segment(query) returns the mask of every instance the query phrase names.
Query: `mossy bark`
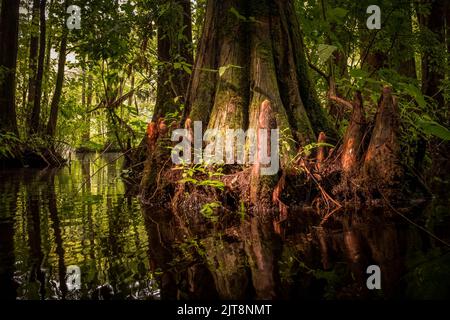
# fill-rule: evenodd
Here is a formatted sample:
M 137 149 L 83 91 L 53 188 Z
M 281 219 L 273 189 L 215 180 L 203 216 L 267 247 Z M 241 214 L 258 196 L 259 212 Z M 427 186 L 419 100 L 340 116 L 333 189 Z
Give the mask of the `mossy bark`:
M 316 140 L 318 133 L 323 131 L 333 140 L 337 135 L 327 118 L 323 109 L 319 102 L 309 77 L 308 70 L 300 28 L 292 0 L 286 1 L 233 0 L 217 1 L 208 0 L 206 8 L 205 23 L 187 93 L 185 112 L 181 123 L 191 129 L 193 121 L 201 121 L 203 129 L 251 129 L 257 132 L 258 128 L 280 129 L 280 154 L 282 171 L 289 166 L 298 149 Z M 255 168 L 251 177 L 251 195 L 253 204 L 260 203 L 262 198 L 268 200 L 263 202 L 266 207 L 270 207 L 272 200 L 272 192 L 278 180 L 279 174 L 259 177 Z M 266 100 L 270 105 L 270 115 L 261 114 L 262 106 Z M 268 123 L 259 123 L 262 118 L 268 120 L 273 118 L 274 128 Z
M 135 158 L 140 161 L 141 148 L 147 149 L 143 175 L 140 184 L 142 198 L 155 197 L 157 188 L 164 188 L 159 184 L 158 175 L 170 159 L 170 150 L 169 129 L 174 127 L 174 116 L 181 111 L 181 106 L 185 101 L 186 93 L 189 80 L 189 75 L 184 68 L 179 66 L 192 64 L 193 57 L 191 51 L 192 39 L 190 0 L 172 0 L 168 3 L 162 0 L 159 4 L 169 6 L 166 12 L 167 16 L 161 16 L 158 22 L 158 59 L 161 65 L 158 71 L 158 80 L 157 97 L 152 120 L 148 125 L 152 132 L 148 132 L 140 146 Z M 180 29 L 183 34 L 183 40 L 179 41 Z

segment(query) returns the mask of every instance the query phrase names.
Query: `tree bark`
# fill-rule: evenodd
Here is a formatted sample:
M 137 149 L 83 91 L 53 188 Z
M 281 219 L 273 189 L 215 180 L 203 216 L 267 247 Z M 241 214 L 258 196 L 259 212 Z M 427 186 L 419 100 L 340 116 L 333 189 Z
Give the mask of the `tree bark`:
M 343 172 L 349 174 L 360 168 L 359 167 L 359 162 L 363 153 L 363 147 L 362 143 L 366 127 L 366 123 L 361 92 L 357 92 L 353 104 L 353 112 L 351 120 L 344 137 L 343 149 L 342 154 L 341 163 Z
M 35 123 L 36 119 L 34 108 L 34 101 L 36 96 L 37 78 L 38 60 L 39 40 L 40 10 L 40 0 L 33 0 L 32 19 L 32 26 L 30 42 L 29 53 L 29 68 L 30 76 L 29 74 L 28 95 L 28 112 L 30 112 L 30 116 L 27 123 L 28 127 L 28 132 L 31 133 L 37 131 L 38 123 Z
M 444 97 L 439 87 L 444 79 L 445 75 L 444 69 L 445 62 L 439 60 L 435 53 L 427 48 L 426 47 L 422 55 L 422 91 L 425 95 L 433 97 L 440 107 L 444 107 Z M 431 8 L 429 16 L 419 15 L 419 22 L 424 32 L 430 31 L 437 37 L 433 40 L 437 45 L 441 44 L 445 44 L 445 37 L 446 16 L 449 13 L 444 14 L 446 7 L 446 0 L 435 0 L 431 2 Z M 441 50 L 445 50 L 445 46 Z M 431 1 L 424 1 L 427 3 Z
M 47 38 L 45 58 L 44 71 L 44 87 L 43 92 L 42 105 L 44 109 L 42 118 L 47 120 L 49 109 L 48 111 L 49 103 L 49 96 L 50 92 L 49 87 L 50 72 L 51 62 L 51 55 L 53 39 L 53 35 L 51 31 L 47 33 Z M 54 0 L 51 0 L 48 7 L 49 14 L 51 14 L 53 9 Z M 47 30 L 52 29 L 52 25 L 47 22 Z
M 19 0 L 3 0 L 1 8 L 0 25 L 0 67 L 2 75 L 0 79 L 0 132 L 11 132 L 17 135 L 19 134 L 17 125 L 15 97 L 16 87 L 16 71 L 18 47 L 19 15 Z
M 169 6 L 167 16 L 161 16 L 158 22 L 158 59 L 161 64 L 158 71 L 157 94 L 156 102 L 152 120 L 148 125 L 149 130 L 141 146 L 147 146 L 147 156 L 145 162 L 143 175 L 140 186 L 142 194 L 145 198 L 146 193 L 156 188 L 156 182 L 157 176 L 163 163 L 162 158 L 166 156 L 170 157 L 170 151 L 166 148 L 167 144 L 167 139 L 156 148 L 156 142 L 160 139 L 167 138 L 168 131 L 167 126 L 173 127 L 175 123 L 168 123 L 164 120 L 170 113 L 172 116 L 170 121 L 174 121 L 173 116 L 181 111 L 181 105 L 185 103 L 186 92 L 189 81 L 189 75 L 183 66 L 192 65 L 193 58 L 191 49 L 192 41 L 192 27 L 190 0 L 172 0 L 168 3 L 160 2 L 159 4 Z M 182 29 L 183 40 L 180 41 L 179 33 Z M 154 128 L 151 132 L 149 128 Z M 168 17 L 176 17 L 171 19 Z
M 398 138 L 399 130 L 399 113 L 396 98 L 392 96 L 390 87 L 384 87 L 376 118 L 375 125 L 364 161 L 363 174 L 366 180 L 367 185 L 371 192 L 380 192 L 393 190 L 400 183 L 403 172 L 400 162 L 400 146 Z M 390 194 L 386 193 L 387 197 Z
M 47 126 L 47 136 L 54 137 L 56 129 L 59 110 L 59 106 L 61 98 L 64 81 L 65 65 L 66 61 L 67 47 L 67 30 L 65 26 L 63 26 L 63 30 L 59 53 L 58 66 L 55 89 L 52 101 L 51 103 L 50 114 Z
M 323 131 L 334 140 L 337 136 L 318 100 L 309 76 L 307 63 L 299 24 L 293 1 L 228 0 L 219 2 L 208 0 L 206 10 L 206 18 L 187 95 L 185 118 L 187 127 L 194 121 L 201 121 L 204 128 L 223 130 L 228 129 L 251 129 L 258 133 L 258 128 L 279 129 L 282 134 L 280 151 L 281 161 L 282 170 L 289 168 L 299 147 L 303 147 L 316 140 L 316 135 Z M 252 170 L 250 179 L 249 198 L 253 205 L 262 205 L 261 209 L 273 206 L 272 192 L 277 183 L 279 175 L 260 176 L 258 163 Z
M 87 76 L 87 84 L 84 84 L 85 106 L 84 111 L 85 109 L 84 122 L 85 120 L 86 129 L 84 133 L 83 132 L 82 141 L 83 143 L 87 143 L 90 139 L 90 126 L 91 122 L 89 110 L 91 110 L 92 106 L 93 92 L 93 76 L 89 73 Z
M 192 43 L 192 26 L 190 4 L 190 0 L 171 0 L 168 5 L 166 1 L 162 2 L 169 6 L 170 16 L 175 15 L 176 19 L 170 21 L 168 16 L 160 17 L 158 24 L 157 46 L 158 60 L 161 64 L 158 71 L 158 84 L 155 108 L 152 121 L 156 122 L 160 117 L 164 117 L 169 113 L 179 111 L 180 103 L 177 103 L 176 98 L 183 104 L 189 78 L 189 74 L 180 66 L 175 67 L 177 63 L 192 64 L 193 57 L 190 47 Z M 180 40 L 179 33 L 182 29 L 182 40 Z
M 35 82 L 35 89 L 33 101 L 33 105 L 29 127 L 29 133 L 34 134 L 39 132 L 41 109 L 42 86 L 46 49 L 46 0 L 41 0 L 39 5 L 40 15 L 40 23 L 39 48 L 38 63 Z

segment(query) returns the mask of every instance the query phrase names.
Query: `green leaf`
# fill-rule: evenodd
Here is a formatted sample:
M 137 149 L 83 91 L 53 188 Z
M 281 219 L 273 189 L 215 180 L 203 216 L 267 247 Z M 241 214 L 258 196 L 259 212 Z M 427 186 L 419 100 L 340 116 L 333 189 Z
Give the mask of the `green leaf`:
M 190 67 L 188 66 L 190 65 L 184 64 L 182 66 L 184 71 L 190 75 L 192 74 L 192 71 Z
M 344 19 L 347 16 L 348 10 L 345 9 L 340 7 L 336 7 L 328 10 L 328 15 L 331 19 L 340 20 Z
M 424 118 L 419 118 L 417 123 L 422 132 L 429 135 L 432 135 L 439 138 L 447 141 L 450 140 L 450 130 L 449 130 L 443 126 L 436 122 L 432 120 L 422 119 Z
M 222 77 L 229 68 L 242 68 L 242 67 L 230 64 L 229 65 L 221 66 L 218 71 L 220 77 Z
M 361 69 L 353 69 L 351 70 L 350 71 L 350 75 L 355 78 L 366 78 L 368 77 L 368 73 L 365 71 Z
M 323 62 L 325 62 L 330 58 L 333 53 L 333 52 L 337 50 L 337 47 L 335 46 L 323 44 L 319 44 L 318 49 L 318 55 L 319 59 Z
M 224 66 L 220 67 L 218 73 L 219 71 L 219 76 L 222 77 L 227 70 L 229 66 Z
M 407 84 L 409 85 L 405 85 L 405 91 L 414 98 L 419 106 L 419 107 L 424 108 L 425 108 L 427 104 L 424 96 L 419 88 L 411 84 Z

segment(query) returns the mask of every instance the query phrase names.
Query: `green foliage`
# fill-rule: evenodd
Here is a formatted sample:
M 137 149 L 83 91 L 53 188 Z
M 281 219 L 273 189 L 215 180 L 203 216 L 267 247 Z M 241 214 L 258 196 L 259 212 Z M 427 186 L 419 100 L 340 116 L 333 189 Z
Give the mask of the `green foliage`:
M 443 297 L 448 297 L 450 294 L 450 284 L 448 276 L 450 272 L 450 255 L 437 248 L 436 248 L 426 253 L 416 251 L 408 255 L 407 263 L 409 272 L 405 275 L 406 291 L 408 298 L 413 299 L 428 299 L 426 300 L 440 299 Z
M 431 135 L 443 140 L 447 140 L 446 141 L 450 140 L 450 130 L 449 130 L 438 123 L 430 119 L 418 118 L 417 120 L 417 124 L 424 134 Z
M 8 133 L 0 133 L 0 159 L 13 159 L 18 156 L 17 152 L 22 142 L 14 133 L 6 132 Z
M 321 62 L 323 62 L 323 63 L 328 61 L 332 55 L 338 48 L 335 46 L 323 44 L 319 44 L 318 49 L 318 57 Z
M 217 222 L 219 218 L 216 213 L 216 209 L 223 207 L 221 206 L 223 205 L 219 202 L 215 201 L 216 202 L 207 203 L 203 205 L 200 211 L 200 212 L 202 215 L 204 217 L 214 223 Z
M 211 187 L 223 191 L 225 187 L 224 183 L 221 181 L 214 178 L 218 177 L 223 176 L 222 170 L 223 169 L 219 167 L 217 168 L 203 164 L 196 164 L 192 166 L 183 166 L 176 168 L 182 170 L 182 178 L 178 183 L 190 183 L 197 186 Z
M 334 148 L 334 145 L 328 143 L 318 142 L 313 142 L 315 143 L 311 143 L 303 147 L 301 153 L 302 155 L 307 156 L 311 155 L 312 151 L 317 148 L 324 147 L 329 147 Z

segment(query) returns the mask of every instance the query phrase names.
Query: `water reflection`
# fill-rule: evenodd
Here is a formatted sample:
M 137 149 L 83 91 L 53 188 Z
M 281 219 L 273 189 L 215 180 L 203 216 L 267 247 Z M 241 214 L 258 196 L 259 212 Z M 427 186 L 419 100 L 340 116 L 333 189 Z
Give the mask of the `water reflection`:
M 211 226 L 209 232 L 193 224 L 187 216 L 178 217 L 169 212 L 152 208 L 146 208 L 146 222 L 149 233 L 156 235 L 151 241 L 150 255 L 152 270 L 159 270 L 163 298 L 210 299 L 217 297 L 224 299 L 367 299 L 403 298 L 444 299 L 450 297 L 450 255 L 447 249 L 421 230 L 392 213 L 375 210 L 354 213 L 350 212 L 341 212 L 320 227 L 320 221 L 314 213 L 306 211 L 292 213 L 282 227 L 282 237 L 273 224 L 273 219 L 269 216 L 249 217 L 235 227 Z M 367 277 L 366 270 L 369 265 L 378 265 L 381 269 L 382 290 L 369 290 L 366 285 Z
M 447 247 L 395 213 L 379 210 L 335 213 L 324 225 L 316 214 L 307 210 L 289 213 L 289 218 L 275 227 L 269 214 L 228 217 L 218 224 L 203 220 L 200 215 L 187 212 L 176 214 L 165 208 L 141 207 L 137 199 L 128 195 L 120 177 L 121 163 L 115 154 L 80 156 L 63 169 L 42 171 L 27 169 L 0 172 L 0 299 L 282 299 L 346 299 L 413 298 L 417 299 L 450 298 L 450 255 Z M 418 224 L 424 226 L 446 242 L 450 242 L 448 201 L 445 197 L 434 200 L 429 207 L 401 211 Z M 380 266 L 382 291 L 368 290 L 366 268 L 373 264 Z
M 40 171 L 27 169 L 0 172 L 1 187 L 0 214 L 0 277 L 1 281 L 0 292 L 2 298 L 35 299 L 134 299 L 153 298 L 156 289 L 153 274 L 149 271 L 147 235 L 139 205 L 136 199 L 125 195 L 125 187 L 119 177 L 121 166 L 120 161 L 112 161 L 118 156 L 113 154 L 103 156 L 97 159 L 97 155 L 92 154 L 79 157 L 68 166 L 60 170 L 46 170 Z M 81 285 L 78 289 L 70 283 L 73 279 L 66 274 L 69 266 L 79 266 Z

